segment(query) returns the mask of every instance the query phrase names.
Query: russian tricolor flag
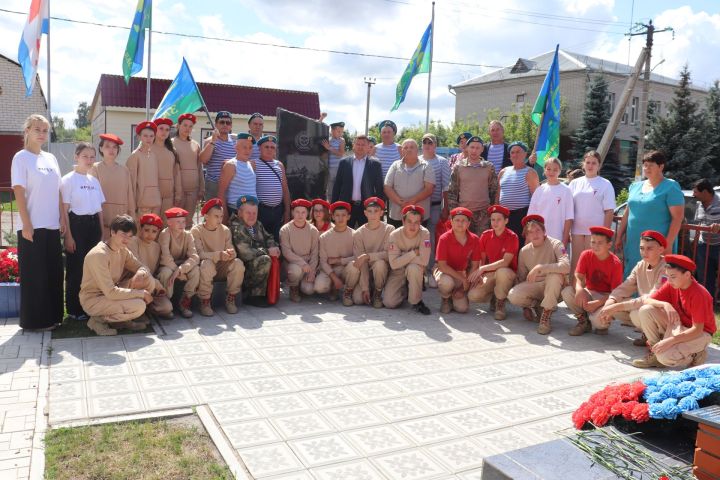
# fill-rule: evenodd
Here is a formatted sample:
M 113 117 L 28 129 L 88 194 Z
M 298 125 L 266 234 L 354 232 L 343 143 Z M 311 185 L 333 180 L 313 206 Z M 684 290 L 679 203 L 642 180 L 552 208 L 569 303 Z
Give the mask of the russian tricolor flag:
M 18 61 L 22 68 L 26 89 L 26 96 L 30 96 L 34 87 L 38 64 L 41 41 L 41 37 L 43 33 L 48 34 L 49 30 L 48 0 L 31 0 L 30 9 L 27 22 L 24 28 L 18 52 Z

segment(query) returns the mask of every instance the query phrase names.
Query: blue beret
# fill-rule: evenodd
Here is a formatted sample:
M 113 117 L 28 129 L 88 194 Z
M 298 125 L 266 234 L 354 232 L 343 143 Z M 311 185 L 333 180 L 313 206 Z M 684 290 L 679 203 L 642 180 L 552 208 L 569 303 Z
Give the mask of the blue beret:
M 392 132 L 397 133 L 397 126 L 393 121 L 389 120 L 386 120 L 379 122 L 378 127 L 381 131 L 385 126 L 389 127 L 394 131 Z
M 377 141 L 374 136 L 368 136 L 368 139 L 371 144 L 375 145 L 377 142 Z
M 254 196 L 250 195 L 242 195 L 237 199 L 236 204 L 237 208 L 239 208 L 244 204 L 258 205 L 259 204 L 259 200 Z
M 257 145 L 259 146 L 269 141 L 274 142 L 272 143 L 277 143 L 277 138 L 271 135 L 267 135 L 262 137 L 257 141 Z
M 479 143 L 484 146 L 484 144 L 482 140 L 479 136 L 472 136 L 467 140 L 467 144 L 468 146 L 472 143 Z
M 242 140 L 251 139 L 252 143 L 254 144 L 256 143 L 255 139 L 251 134 L 247 133 L 238 133 L 237 136 L 237 140 Z
M 467 140 L 468 140 L 473 136 L 472 133 L 468 132 L 465 132 L 457 136 L 456 143 L 459 145 L 462 138 L 464 138 Z
M 515 146 L 517 146 L 521 148 L 524 152 L 528 152 L 528 147 L 524 142 L 520 141 L 516 141 L 509 144 L 508 151 L 514 147 Z

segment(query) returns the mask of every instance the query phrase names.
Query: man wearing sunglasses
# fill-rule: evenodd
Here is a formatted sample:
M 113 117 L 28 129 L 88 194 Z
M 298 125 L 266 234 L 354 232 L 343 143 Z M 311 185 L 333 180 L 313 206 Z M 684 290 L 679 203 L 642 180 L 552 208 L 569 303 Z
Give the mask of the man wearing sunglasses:
M 202 149 L 200 153 L 200 160 L 205 167 L 205 200 L 218 197 L 218 184 L 220 175 L 224 162 L 235 157 L 235 142 L 230 135 L 232 128 L 232 114 L 227 111 L 221 111 L 217 113 L 215 121 L 215 128 L 211 136 L 206 138 Z

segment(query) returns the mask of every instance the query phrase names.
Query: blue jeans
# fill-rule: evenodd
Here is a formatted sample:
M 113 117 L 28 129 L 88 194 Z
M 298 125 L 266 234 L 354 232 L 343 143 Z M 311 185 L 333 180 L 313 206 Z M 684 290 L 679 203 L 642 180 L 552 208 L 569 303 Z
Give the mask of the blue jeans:
M 720 260 L 720 245 L 708 245 L 704 243 L 697 243 L 696 264 L 697 265 L 696 276 L 698 281 L 703 284 L 713 297 L 715 297 L 716 283 L 718 272 L 718 264 Z M 707 258 L 707 270 L 705 266 Z

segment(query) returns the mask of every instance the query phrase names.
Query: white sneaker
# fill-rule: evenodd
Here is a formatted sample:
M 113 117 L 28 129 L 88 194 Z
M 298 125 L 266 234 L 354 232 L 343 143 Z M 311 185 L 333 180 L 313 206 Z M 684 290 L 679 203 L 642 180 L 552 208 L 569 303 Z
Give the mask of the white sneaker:
M 434 276 L 435 275 L 430 274 L 429 276 L 428 274 L 428 287 L 432 288 L 436 288 L 438 287 L 437 282 Z

